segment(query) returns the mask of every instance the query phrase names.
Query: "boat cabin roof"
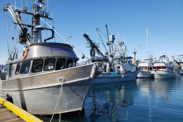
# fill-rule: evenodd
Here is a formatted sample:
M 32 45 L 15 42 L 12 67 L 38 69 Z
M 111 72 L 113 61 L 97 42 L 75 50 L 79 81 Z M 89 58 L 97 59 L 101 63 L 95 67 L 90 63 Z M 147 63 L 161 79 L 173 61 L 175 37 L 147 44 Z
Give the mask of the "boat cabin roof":
M 13 60 L 8 63 L 13 63 L 22 62 L 28 60 L 36 59 L 41 58 L 52 58 L 59 57 L 70 58 L 78 60 L 80 59 L 78 58 L 73 50 L 73 49 L 70 45 L 62 43 L 32 43 L 27 49 L 28 51 L 27 56 L 24 60 L 20 58 L 16 59 Z

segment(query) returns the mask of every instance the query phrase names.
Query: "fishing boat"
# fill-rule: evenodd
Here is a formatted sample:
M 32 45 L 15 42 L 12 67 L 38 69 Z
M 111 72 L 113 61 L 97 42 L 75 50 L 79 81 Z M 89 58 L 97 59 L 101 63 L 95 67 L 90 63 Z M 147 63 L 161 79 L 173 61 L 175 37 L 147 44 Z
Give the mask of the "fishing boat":
M 18 7 L 8 4 L 4 4 L 4 12 L 9 11 L 14 20 L 14 24 L 18 26 L 20 30 L 20 33 L 18 37 L 18 42 L 24 46 L 21 57 L 18 59 L 18 52 L 21 52 L 16 48 L 12 49 L 12 52 L 9 52 L 9 56 L 7 64 L 7 76 L 6 80 L 1 80 L 3 94 L 9 94 L 12 98 L 14 104 L 34 115 L 47 115 L 64 113 L 75 113 L 83 111 L 85 99 L 92 81 L 96 76 L 102 72 L 98 70 L 98 66 L 94 63 L 82 66 L 76 66 L 76 64 L 79 59 L 76 55 L 73 49 L 76 49 L 70 43 L 68 44 L 52 42 L 46 42 L 49 40 L 54 38 L 54 32 L 58 33 L 55 29 L 48 24 L 45 20 L 53 20 L 49 17 L 49 13 L 44 9 L 46 8 L 44 0 L 32 0 L 32 12 L 28 12 L 26 6 L 22 9 L 18 9 Z M 23 23 L 21 14 L 27 14 L 32 16 L 32 24 L 27 24 Z M 48 38 L 45 38 L 43 42 L 41 33 L 43 30 L 52 31 L 52 36 Z M 40 25 L 41 19 L 49 27 L 44 27 Z M 84 57 L 84 53 L 82 56 Z
M 180 74 L 179 70 L 180 70 L 176 62 L 177 61 L 169 62 L 169 61 L 168 57 L 166 55 L 162 55 L 161 57 L 160 55 L 160 58 L 158 62 L 154 62 L 153 70 L 151 70 L 151 74 L 153 74 L 154 78 L 175 78 L 179 76 Z M 165 59 L 168 61 L 166 62 L 160 61 L 164 59 Z
M 145 59 L 144 62 L 140 62 L 138 66 L 139 70 L 139 72 L 137 76 L 139 78 L 153 78 L 154 77 L 152 73 L 151 75 L 151 71 L 153 66 L 153 56 L 151 55 L 149 55 L 149 47 L 148 40 L 149 42 L 148 37 L 149 32 L 147 27 L 146 25 L 146 29 L 147 41 L 147 47 L 148 59 Z
M 0 79 L 5 80 L 6 78 L 6 72 L 7 74 L 6 69 L 6 65 L 1 65 L 0 68 Z
M 180 69 L 181 67 L 180 71 L 180 75 L 183 75 L 183 54 L 179 54 L 181 55 L 178 55 L 178 62 L 180 65 Z
M 127 55 L 127 48 L 123 41 L 118 43 L 118 44 L 120 47 L 120 49 L 117 49 L 117 47 L 114 43 L 114 39 L 115 39 L 114 35 L 110 35 L 109 38 L 109 42 L 108 40 L 107 45 L 111 45 L 109 47 L 109 53 L 106 48 L 104 42 L 103 44 L 106 50 L 105 56 L 102 52 L 101 52 L 97 45 L 91 40 L 87 34 L 83 34 L 91 48 L 90 53 L 91 58 L 84 63 L 86 64 L 97 63 L 98 65 L 102 67 L 103 71 L 101 74 L 96 77 L 92 83 L 92 84 L 109 83 L 117 82 L 130 81 L 135 80 L 138 72 L 137 69 L 136 64 L 135 66 L 132 62 L 132 58 L 134 58 Z M 95 56 L 95 52 L 97 52 L 99 56 Z M 108 30 L 107 27 L 106 25 L 106 29 Z M 102 37 L 101 40 L 103 43 Z M 99 35 L 101 38 L 100 34 Z M 98 28 L 97 29 L 98 31 Z
M 153 69 L 153 65 L 152 60 L 154 59 L 145 59 L 145 61 L 144 62 L 140 62 L 138 66 L 139 70 L 138 74 L 137 75 L 138 78 L 153 78 L 154 77 L 151 73 L 152 67 Z

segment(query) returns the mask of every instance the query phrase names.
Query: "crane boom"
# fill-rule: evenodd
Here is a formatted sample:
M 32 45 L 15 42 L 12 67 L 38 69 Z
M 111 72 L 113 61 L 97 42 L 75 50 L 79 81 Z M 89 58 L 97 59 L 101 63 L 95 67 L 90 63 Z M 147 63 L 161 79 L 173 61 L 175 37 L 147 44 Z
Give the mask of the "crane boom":
M 102 52 L 98 49 L 97 45 L 91 40 L 87 34 L 85 34 L 83 35 L 92 49 L 96 50 L 98 54 L 104 57 L 105 57 Z

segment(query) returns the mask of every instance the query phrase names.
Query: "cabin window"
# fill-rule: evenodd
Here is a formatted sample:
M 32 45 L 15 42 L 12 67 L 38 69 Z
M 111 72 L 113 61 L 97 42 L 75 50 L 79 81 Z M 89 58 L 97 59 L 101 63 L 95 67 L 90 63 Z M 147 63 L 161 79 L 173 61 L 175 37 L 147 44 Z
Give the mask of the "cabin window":
M 156 70 L 156 67 L 153 67 L 154 70 Z
M 55 65 L 55 58 L 48 58 L 45 60 L 44 69 L 46 71 L 53 70 Z
M 161 67 L 156 67 L 157 70 L 161 69 L 159 68 Z
M 20 70 L 21 64 L 20 62 L 19 65 L 18 63 L 15 71 L 15 74 L 18 75 Z
M 72 63 L 73 63 L 72 59 L 68 59 L 67 61 L 66 68 L 68 68 L 72 67 Z
M 56 70 L 64 69 L 65 67 L 65 65 L 66 59 L 62 58 L 58 58 L 60 59 L 57 59 Z
M 26 61 L 28 62 L 23 62 L 21 68 L 20 73 L 23 74 L 27 74 L 29 71 L 30 65 L 30 61 Z
M 150 67 L 150 70 L 152 70 L 152 67 Z
M 42 59 L 37 59 L 33 61 L 32 71 L 33 73 L 40 72 L 42 71 L 43 61 Z
M 74 59 L 73 61 L 73 67 L 77 66 L 76 65 L 76 61 Z
M 166 67 L 160 67 L 160 69 L 166 69 Z

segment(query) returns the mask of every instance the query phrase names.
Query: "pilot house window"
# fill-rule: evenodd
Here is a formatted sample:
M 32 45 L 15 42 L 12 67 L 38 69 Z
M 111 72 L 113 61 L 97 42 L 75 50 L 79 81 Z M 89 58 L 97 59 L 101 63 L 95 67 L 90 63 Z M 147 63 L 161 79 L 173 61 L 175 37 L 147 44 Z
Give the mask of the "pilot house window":
M 72 59 L 68 59 L 67 62 L 66 67 L 68 68 L 72 67 L 72 63 L 73 63 Z
M 20 63 L 18 64 L 17 65 L 15 73 L 16 75 L 20 73 L 19 72 L 21 64 Z
M 38 59 L 33 61 L 32 71 L 33 73 L 40 72 L 42 71 L 43 61 L 42 59 Z
M 57 59 L 56 70 L 64 69 L 65 67 L 65 65 L 66 59 L 62 58 L 58 58 L 60 59 Z
M 21 68 L 20 73 L 23 74 L 27 74 L 29 71 L 30 65 L 30 61 L 26 61 L 28 62 L 23 62 Z
M 74 59 L 73 63 L 73 67 L 77 66 L 76 65 L 76 61 Z
M 53 70 L 55 66 L 55 58 L 48 58 L 45 60 L 44 69 L 46 71 Z

